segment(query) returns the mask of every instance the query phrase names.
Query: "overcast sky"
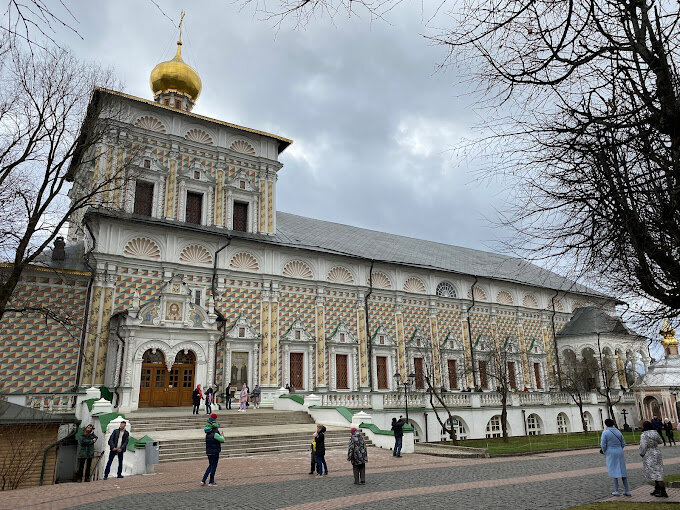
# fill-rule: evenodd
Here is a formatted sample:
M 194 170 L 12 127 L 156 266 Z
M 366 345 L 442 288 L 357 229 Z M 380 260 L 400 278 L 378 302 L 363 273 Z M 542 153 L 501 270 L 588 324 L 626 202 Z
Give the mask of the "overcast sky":
M 490 222 L 504 195 L 476 181 L 469 163 L 455 156 L 455 147 L 477 122 L 473 98 L 458 82 L 455 71 L 434 72 L 445 53 L 419 35 L 427 32 L 419 5 L 402 4 L 389 15 L 388 22 L 370 20 L 369 16 L 317 20 L 300 30 L 286 23 L 278 29 L 252 10 L 227 1 L 178 2 L 158 0 L 163 11 L 177 21 L 181 8 L 186 8 L 183 57 L 200 74 L 204 89 L 193 111 L 197 113 L 291 138 L 295 142 L 280 156 L 285 167 L 279 172 L 277 207 L 282 211 L 383 231 L 475 248 L 499 250 L 492 242 L 502 234 Z M 58 40 L 73 49 L 80 58 L 94 60 L 114 69 L 128 93 L 151 99 L 148 74 L 157 63 L 173 57 L 178 31 L 151 1 L 82 2 L 67 2 L 78 19 L 74 26 L 83 38 L 61 31 Z

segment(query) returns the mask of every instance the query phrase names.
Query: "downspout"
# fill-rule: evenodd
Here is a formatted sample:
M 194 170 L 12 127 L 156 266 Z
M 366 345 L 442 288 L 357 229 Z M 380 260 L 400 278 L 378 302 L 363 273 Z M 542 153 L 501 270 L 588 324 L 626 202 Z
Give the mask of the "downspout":
M 551 325 L 552 329 L 554 349 L 555 351 L 556 367 L 558 379 L 558 390 L 561 391 L 562 389 L 561 371 L 559 353 L 556 340 L 555 319 L 556 312 L 555 305 L 555 299 L 558 295 L 560 291 L 556 290 L 555 295 L 551 297 L 552 308 Z
M 226 333 L 226 319 L 222 313 L 216 308 L 217 296 L 217 264 L 218 254 L 229 246 L 232 241 L 232 236 L 227 235 L 227 242 L 215 252 L 214 256 L 213 273 L 211 284 L 211 289 L 213 301 L 213 309 L 217 316 L 217 320 L 222 323 L 222 333 L 218 341 L 215 345 L 215 353 L 213 370 L 214 378 L 213 384 L 215 385 L 215 395 L 219 394 L 219 390 L 220 386 L 217 382 L 217 346 L 225 341 Z
M 63 438 L 51 444 L 46 447 L 43 453 L 42 465 L 41 470 L 39 482 L 39 486 L 42 486 L 44 481 L 44 477 L 46 465 L 46 460 L 49 450 L 63 442 L 75 436 L 78 430 L 77 426 L 70 434 Z
M 365 313 L 365 320 L 367 340 L 368 359 L 367 362 L 369 378 L 369 385 L 370 391 L 373 391 L 373 373 L 372 366 L 373 368 L 372 351 L 372 342 L 370 328 L 369 311 L 368 302 L 373 290 L 373 284 L 372 277 L 374 264 L 374 260 L 371 259 L 371 262 L 369 272 L 369 289 L 364 299 Z
M 120 317 L 124 314 L 119 312 L 113 315 L 112 318 L 117 317 L 118 319 L 115 333 L 117 337 L 121 343 L 121 359 L 117 381 L 117 385 L 114 389 L 114 393 L 116 396 L 116 408 L 118 408 L 120 404 L 120 397 L 119 390 L 121 383 L 122 378 L 123 366 L 125 362 L 125 348 L 126 344 L 124 338 L 120 334 Z
M 472 301 L 471 305 L 467 308 L 466 312 L 466 316 L 468 332 L 470 349 L 470 356 L 472 367 L 473 377 L 473 381 L 474 389 L 477 389 L 478 386 L 477 381 L 477 371 L 475 367 L 475 363 L 474 348 L 472 338 L 471 328 L 470 311 L 475 305 L 474 288 L 478 281 L 478 278 L 475 274 L 475 279 L 471 287 L 471 291 Z
M 82 369 L 83 358 L 85 350 L 85 344 L 87 336 L 88 318 L 89 318 L 91 295 L 96 273 L 95 269 L 90 264 L 88 259 L 96 246 L 96 239 L 92 230 L 86 220 L 83 220 L 83 224 L 92 238 L 92 247 L 84 257 L 84 262 L 90 270 L 91 274 L 86 294 L 86 302 L 84 314 L 84 323 L 82 329 L 81 338 L 79 346 L 79 350 L 75 383 L 76 388 L 79 386 Z

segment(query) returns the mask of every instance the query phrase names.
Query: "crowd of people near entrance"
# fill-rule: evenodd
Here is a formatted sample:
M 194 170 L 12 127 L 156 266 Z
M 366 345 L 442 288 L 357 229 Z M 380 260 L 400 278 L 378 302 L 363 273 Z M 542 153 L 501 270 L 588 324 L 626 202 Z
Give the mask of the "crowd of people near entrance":
M 204 401 L 206 415 L 212 414 L 212 408 L 216 401 L 216 393 L 212 387 L 208 387 L 204 393 L 199 383 L 192 393 L 192 414 L 200 414 L 201 403 Z M 260 408 L 261 388 L 256 384 L 252 391 L 244 382 L 238 395 L 239 403 L 238 411 L 245 412 L 252 403 L 254 409 Z M 232 390 L 232 385 L 228 384 L 224 392 L 224 409 L 228 410 L 232 409 L 232 399 L 235 396 Z

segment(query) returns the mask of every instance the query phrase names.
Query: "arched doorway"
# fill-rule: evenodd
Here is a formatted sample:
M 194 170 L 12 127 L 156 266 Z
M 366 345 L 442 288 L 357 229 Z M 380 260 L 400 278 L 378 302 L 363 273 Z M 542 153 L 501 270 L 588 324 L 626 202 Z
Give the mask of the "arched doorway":
M 140 383 L 139 407 L 149 407 L 165 405 L 165 392 L 167 376 L 167 370 L 163 353 L 159 350 L 155 349 L 149 349 L 143 353 Z M 160 404 L 157 402 L 164 402 Z
M 662 418 L 661 414 L 661 408 L 659 402 L 656 398 L 651 396 L 647 396 L 643 402 L 646 416 L 647 420 L 651 420 L 652 418 L 657 417 Z
M 159 349 L 149 349 L 143 353 L 140 382 L 139 407 L 171 407 L 191 405 L 191 397 L 194 385 L 196 364 L 196 358 L 194 352 L 187 350 L 181 351 L 176 355 L 174 363 L 168 372 L 164 355 Z

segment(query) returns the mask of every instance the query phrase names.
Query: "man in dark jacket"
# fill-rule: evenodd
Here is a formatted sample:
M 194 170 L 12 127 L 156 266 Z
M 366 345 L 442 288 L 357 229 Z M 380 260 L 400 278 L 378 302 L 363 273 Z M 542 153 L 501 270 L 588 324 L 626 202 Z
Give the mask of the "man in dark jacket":
M 395 439 L 395 443 L 393 451 L 393 456 L 401 457 L 401 453 L 403 438 L 403 427 L 406 422 L 401 415 L 399 420 L 393 419 L 391 428 L 394 434 Z
M 108 441 L 108 444 L 110 448 L 109 458 L 105 469 L 104 478 L 105 481 L 108 477 L 113 459 L 117 456 L 118 460 L 118 466 L 117 477 L 122 479 L 123 456 L 129 441 L 129 433 L 126 429 L 126 421 L 121 421 L 119 428 L 113 431 Z
M 666 439 L 665 439 L 662 431 L 663 429 L 663 423 L 659 417 L 655 416 L 651 421 L 651 424 L 654 430 L 656 430 L 663 442 L 664 446 L 666 446 Z
M 210 476 L 209 482 L 208 486 L 216 486 L 215 479 L 215 474 L 219 460 L 221 449 L 221 442 L 216 439 L 214 435 L 219 434 L 219 426 L 215 421 L 214 425 L 206 425 L 204 431 L 206 435 L 206 454 L 208 458 L 209 465 L 204 474 L 201 482 L 201 486 L 205 486 L 207 477 Z
M 320 424 L 317 424 L 317 435 L 315 439 L 316 445 L 317 476 L 323 476 L 328 475 L 328 470 L 325 459 L 325 437 L 326 427 Z

